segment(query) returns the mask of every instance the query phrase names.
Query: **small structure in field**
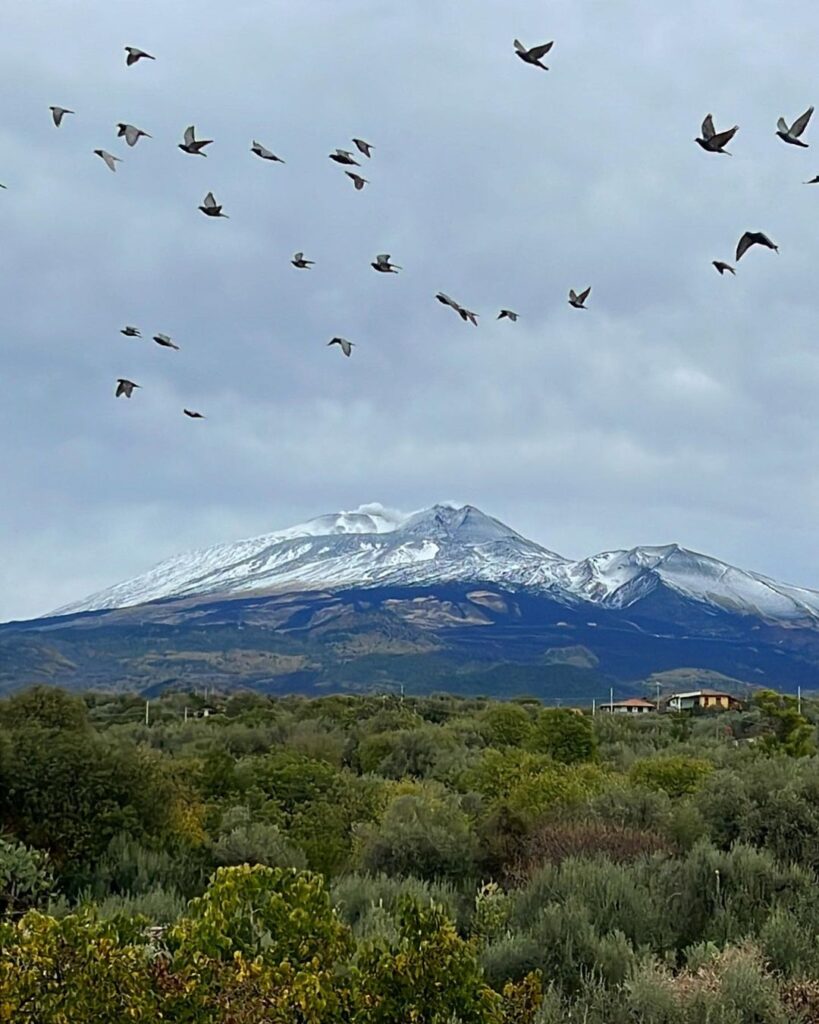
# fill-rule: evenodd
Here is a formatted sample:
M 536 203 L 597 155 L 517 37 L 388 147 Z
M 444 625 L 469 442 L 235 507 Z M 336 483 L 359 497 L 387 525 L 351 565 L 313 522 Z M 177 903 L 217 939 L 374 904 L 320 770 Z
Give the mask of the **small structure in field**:
M 657 708 L 655 704 L 643 698 L 627 698 L 627 699 L 603 703 L 599 706 L 601 711 L 608 712 L 615 714 L 640 714 L 652 712 L 656 712 Z
M 742 709 L 742 702 L 732 695 L 726 692 L 710 689 L 701 689 L 692 691 L 672 694 L 667 699 L 667 708 L 671 711 L 700 710 L 715 710 L 722 711 Z

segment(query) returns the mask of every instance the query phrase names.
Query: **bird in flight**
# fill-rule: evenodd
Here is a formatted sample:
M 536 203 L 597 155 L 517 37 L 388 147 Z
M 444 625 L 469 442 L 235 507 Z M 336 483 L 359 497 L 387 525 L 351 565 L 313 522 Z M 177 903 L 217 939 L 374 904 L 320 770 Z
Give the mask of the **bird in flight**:
M 513 311 L 505 309 L 502 309 L 499 314 L 497 318 L 498 320 L 506 318 L 513 322 L 517 321 L 518 317 L 517 313 Z
M 335 153 L 330 154 L 329 158 L 340 164 L 349 165 L 360 166 L 358 162 L 353 157 L 351 152 L 339 149 L 336 149 Z
M 138 338 L 141 337 L 141 333 L 139 329 L 133 326 L 126 326 L 125 328 L 121 329 L 120 333 L 127 337 L 134 337 Z
M 804 182 L 804 184 L 815 184 L 819 183 L 819 175 L 818 175 L 808 181 Z
M 328 344 L 328 346 L 339 345 L 345 356 L 349 357 L 351 354 L 352 348 L 354 344 L 346 339 L 339 337 L 334 337 Z
M 723 261 L 716 260 L 711 262 L 712 264 L 722 277 L 726 271 L 735 276 L 736 270 L 729 264 Z
M 360 152 L 368 158 L 371 158 L 371 152 L 375 147 L 362 139 L 354 138 L 352 141 Z
M 806 128 L 811 118 L 814 108 L 812 105 L 789 127 L 783 117 L 778 118 L 776 135 L 786 143 L 804 148 L 808 148 L 808 144 L 800 141 L 800 137 Z
M 170 337 L 162 333 L 158 333 L 152 338 L 156 343 L 162 347 L 164 347 L 179 351 L 180 347 L 172 341 Z
M 305 259 L 303 252 L 296 252 L 291 261 L 292 265 L 299 269 L 310 269 L 308 268 L 316 262 L 314 261 Z
M 390 262 L 390 254 L 381 254 L 376 256 L 376 260 L 371 263 L 371 267 L 378 272 L 387 273 L 396 273 L 403 268 Z
M 701 129 L 702 137 L 694 139 L 705 151 L 720 153 L 731 155 L 724 148 L 731 140 L 739 129 L 737 125 L 718 134 L 715 130 L 712 115 L 708 114 L 703 121 Z
M 575 308 L 582 309 L 588 308 L 584 304 L 590 293 L 591 287 L 589 286 L 582 292 L 578 294 L 571 288 L 569 292 L 569 304 Z
M 282 159 L 277 156 L 261 144 L 254 140 L 251 147 L 251 152 L 263 159 L 270 161 L 285 163 Z
M 116 398 L 123 396 L 130 399 L 134 389 L 139 388 L 139 385 L 127 379 L 117 379 L 117 386 L 115 394 Z
M 190 418 L 195 419 L 202 419 L 206 418 L 204 415 L 196 411 L 190 410 L 186 408 L 183 409 L 183 413 Z
M 51 112 L 54 123 L 56 127 L 60 127 L 63 117 L 67 114 L 72 114 L 76 113 L 72 110 L 58 106 L 50 106 L 49 108 Z
M 478 314 L 468 310 L 462 306 L 443 292 L 438 292 L 435 297 L 438 301 L 448 306 L 458 313 L 464 321 L 468 321 L 477 327 L 477 318 Z
M 102 149 L 94 149 L 94 154 L 99 156 L 106 164 L 112 172 L 116 172 L 116 162 L 121 162 L 121 158 L 115 156 Z
M 194 126 L 189 126 L 184 133 L 184 139 L 183 143 L 178 144 L 178 148 L 189 154 L 207 156 L 202 150 L 207 146 L 211 144 L 213 140 L 196 140 Z
M 135 47 L 127 46 L 126 45 L 125 50 L 127 54 L 126 59 L 126 65 L 131 66 L 136 63 L 141 59 L 145 58 L 146 59 L 155 60 L 156 58 L 145 51 Z
M 758 244 L 778 252 L 779 248 L 763 232 L 752 232 L 746 231 L 739 240 L 736 250 L 736 261 L 738 262 L 746 251 L 754 245 Z
M 127 145 L 131 147 L 135 146 L 141 137 L 153 138 L 148 133 L 132 125 L 124 123 L 117 123 L 117 137 L 125 137 Z
M 0 183 L 0 188 L 5 189 L 7 189 L 7 186 L 4 184 Z
M 514 46 L 518 57 L 525 62 L 539 67 L 545 70 L 549 70 L 547 66 L 541 63 L 541 59 L 549 52 L 553 45 L 553 41 L 527 49 L 517 38 L 514 42 Z
M 368 182 L 368 180 L 359 175 L 354 172 L 349 171 L 345 171 L 345 174 L 353 181 L 355 189 L 358 191 L 362 190 Z
M 222 205 L 217 204 L 213 193 L 209 192 L 205 197 L 202 204 L 197 208 L 207 216 L 212 217 L 219 217 L 229 219 L 222 211 Z

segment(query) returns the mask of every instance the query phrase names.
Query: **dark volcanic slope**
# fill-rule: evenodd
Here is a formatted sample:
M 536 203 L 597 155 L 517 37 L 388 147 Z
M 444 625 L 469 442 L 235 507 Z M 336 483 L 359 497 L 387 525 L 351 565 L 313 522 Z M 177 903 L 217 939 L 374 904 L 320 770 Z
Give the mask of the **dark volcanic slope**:
M 0 626 L 0 689 L 44 681 L 69 687 L 113 686 L 149 692 L 169 686 L 252 686 L 275 692 L 322 692 L 406 687 L 409 692 L 447 691 L 504 696 L 525 693 L 577 701 L 606 696 L 611 684 L 617 693 L 635 692 L 649 674 L 684 667 L 714 671 L 758 685 L 787 689 L 814 684 L 819 663 L 819 633 L 811 627 L 777 625 L 703 605 L 660 587 L 631 609 L 568 606 L 540 592 L 502 589 L 496 584 L 448 584 L 420 587 L 350 589 L 247 596 L 171 599 L 131 608 L 77 614 Z

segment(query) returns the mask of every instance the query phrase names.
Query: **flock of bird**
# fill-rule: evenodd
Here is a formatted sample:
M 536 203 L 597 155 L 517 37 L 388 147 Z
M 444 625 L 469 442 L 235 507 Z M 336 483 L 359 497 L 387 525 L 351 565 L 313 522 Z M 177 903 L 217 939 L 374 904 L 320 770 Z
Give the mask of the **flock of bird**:
M 364 139 L 354 138 L 355 151 L 338 148 L 328 158 L 344 168 L 356 191 L 362 191 L 369 182 L 359 173 L 348 168 L 361 166 L 356 156 L 371 159 L 375 147 Z M 705 152 L 731 156 L 726 148 L 740 129 L 737 125 L 717 133 L 710 112 L 702 121 L 701 136 L 694 139 Z M 780 116 L 775 134 L 786 144 L 808 148 L 801 138 L 808 126 L 814 110 L 812 105 L 790 125 Z M 523 62 L 547 71 L 542 59 L 552 48 L 554 41 L 528 48 L 515 38 L 514 51 Z M 761 231 L 746 231 L 738 241 L 735 252 L 736 264 L 751 247 L 758 245 L 779 252 L 779 247 Z M 188 155 L 207 157 L 205 150 L 214 140 L 197 138 L 195 125 L 186 128 L 178 148 Z M 464 322 L 477 326 L 479 314 L 439 291 L 434 298 L 456 312 Z M 152 139 L 149 133 L 131 124 L 121 122 L 116 125 L 118 138 L 123 138 L 129 147 L 135 147 L 142 138 Z M 212 192 L 208 192 L 198 208 L 206 217 L 229 219 Z M 379 254 L 370 265 L 376 272 L 395 274 L 403 268 L 392 262 L 391 254 Z M 130 67 L 143 60 L 156 60 L 153 55 L 137 47 L 125 46 L 126 66 Z M 254 139 L 249 151 L 262 160 L 284 164 L 284 160 Z M 140 385 L 128 378 L 117 378 L 115 397 L 131 398 Z M 588 286 L 580 292 L 569 289 L 568 304 L 576 309 L 585 309 L 592 289 Z M 49 107 L 55 128 L 60 128 L 67 115 L 75 115 L 75 110 L 56 105 Z M 121 158 L 101 148 L 93 151 L 114 173 Z M 167 334 L 157 332 L 152 339 L 158 346 L 177 351 L 181 348 Z M 342 337 L 334 337 L 326 344 L 339 347 L 345 357 L 351 356 L 354 343 Z M 316 263 L 297 251 L 290 260 L 295 269 L 308 270 Z M 715 260 L 711 262 L 720 275 L 737 273 L 734 266 L 722 260 Z M 141 330 L 129 324 L 119 332 L 129 338 L 142 338 Z M 514 310 L 502 309 L 496 318 L 516 322 L 519 315 Z M 184 407 L 183 414 L 191 419 L 204 419 L 203 413 Z M 819 184 L 819 174 L 805 183 Z

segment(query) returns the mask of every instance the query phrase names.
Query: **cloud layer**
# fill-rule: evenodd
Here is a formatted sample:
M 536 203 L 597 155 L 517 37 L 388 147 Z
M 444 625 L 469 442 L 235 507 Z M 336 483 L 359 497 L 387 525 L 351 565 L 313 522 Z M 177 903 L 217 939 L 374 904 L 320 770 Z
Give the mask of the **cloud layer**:
M 0 183 L 0 439 L 0 619 L 29 617 L 131 576 L 182 550 L 263 532 L 374 499 L 407 510 L 445 499 L 469 501 L 552 549 L 574 558 L 601 549 L 675 541 L 784 580 L 819 588 L 819 554 L 812 536 L 819 509 L 819 341 L 816 334 L 819 188 L 801 184 L 819 171 L 819 122 L 807 129 L 808 151 L 785 146 L 774 135 L 777 116 L 791 120 L 818 99 L 819 11 L 808 4 L 696 0 L 673 12 L 641 1 L 463 3 L 457 0 L 388 5 L 371 0 L 272 0 L 173 6 L 153 0 L 12 2 L 13 15 L 0 43 Z M 326 155 L 355 135 L 376 145 L 361 194 Z M 746 228 L 768 232 L 782 253 L 752 250 L 734 278 L 719 278 L 709 261 L 728 258 Z M 740 124 L 730 157 L 706 154 L 692 142 L 707 111 L 719 128 Z M 547 74 L 514 58 L 514 37 L 530 45 L 555 38 Z M 206 160 L 182 154 L 175 146 L 188 123 L 213 142 Z M 482 315 L 476 330 L 433 299 L 440 289 Z M 114 136 L 118 120 L 152 133 L 132 150 Z M 368 262 L 385 251 L 406 269 L 398 276 L 375 274 Z M 196 208 L 211 189 L 231 220 L 210 220 Z M 159 58 L 125 69 L 124 45 L 141 46 Z M 119 375 L 143 384 L 131 402 L 112 397 Z M 250 155 L 252 138 L 284 157 L 284 167 Z M 570 309 L 566 294 L 592 284 L 587 312 Z M 351 360 L 325 344 L 336 333 L 357 342 Z M 124 158 L 115 175 L 91 152 L 100 146 Z M 77 110 L 57 131 L 50 121 L 51 103 Z M 148 339 L 159 330 L 174 337 L 182 351 L 162 350 Z M 310 272 L 289 266 L 297 248 L 317 262 Z M 520 322 L 494 321 L 502 305 L 520 312 Z M 126 322 L 141 327 L 142 341 L 118 334 Z M 207 421 L 187 421 L 181 407 L 202 409 Z

